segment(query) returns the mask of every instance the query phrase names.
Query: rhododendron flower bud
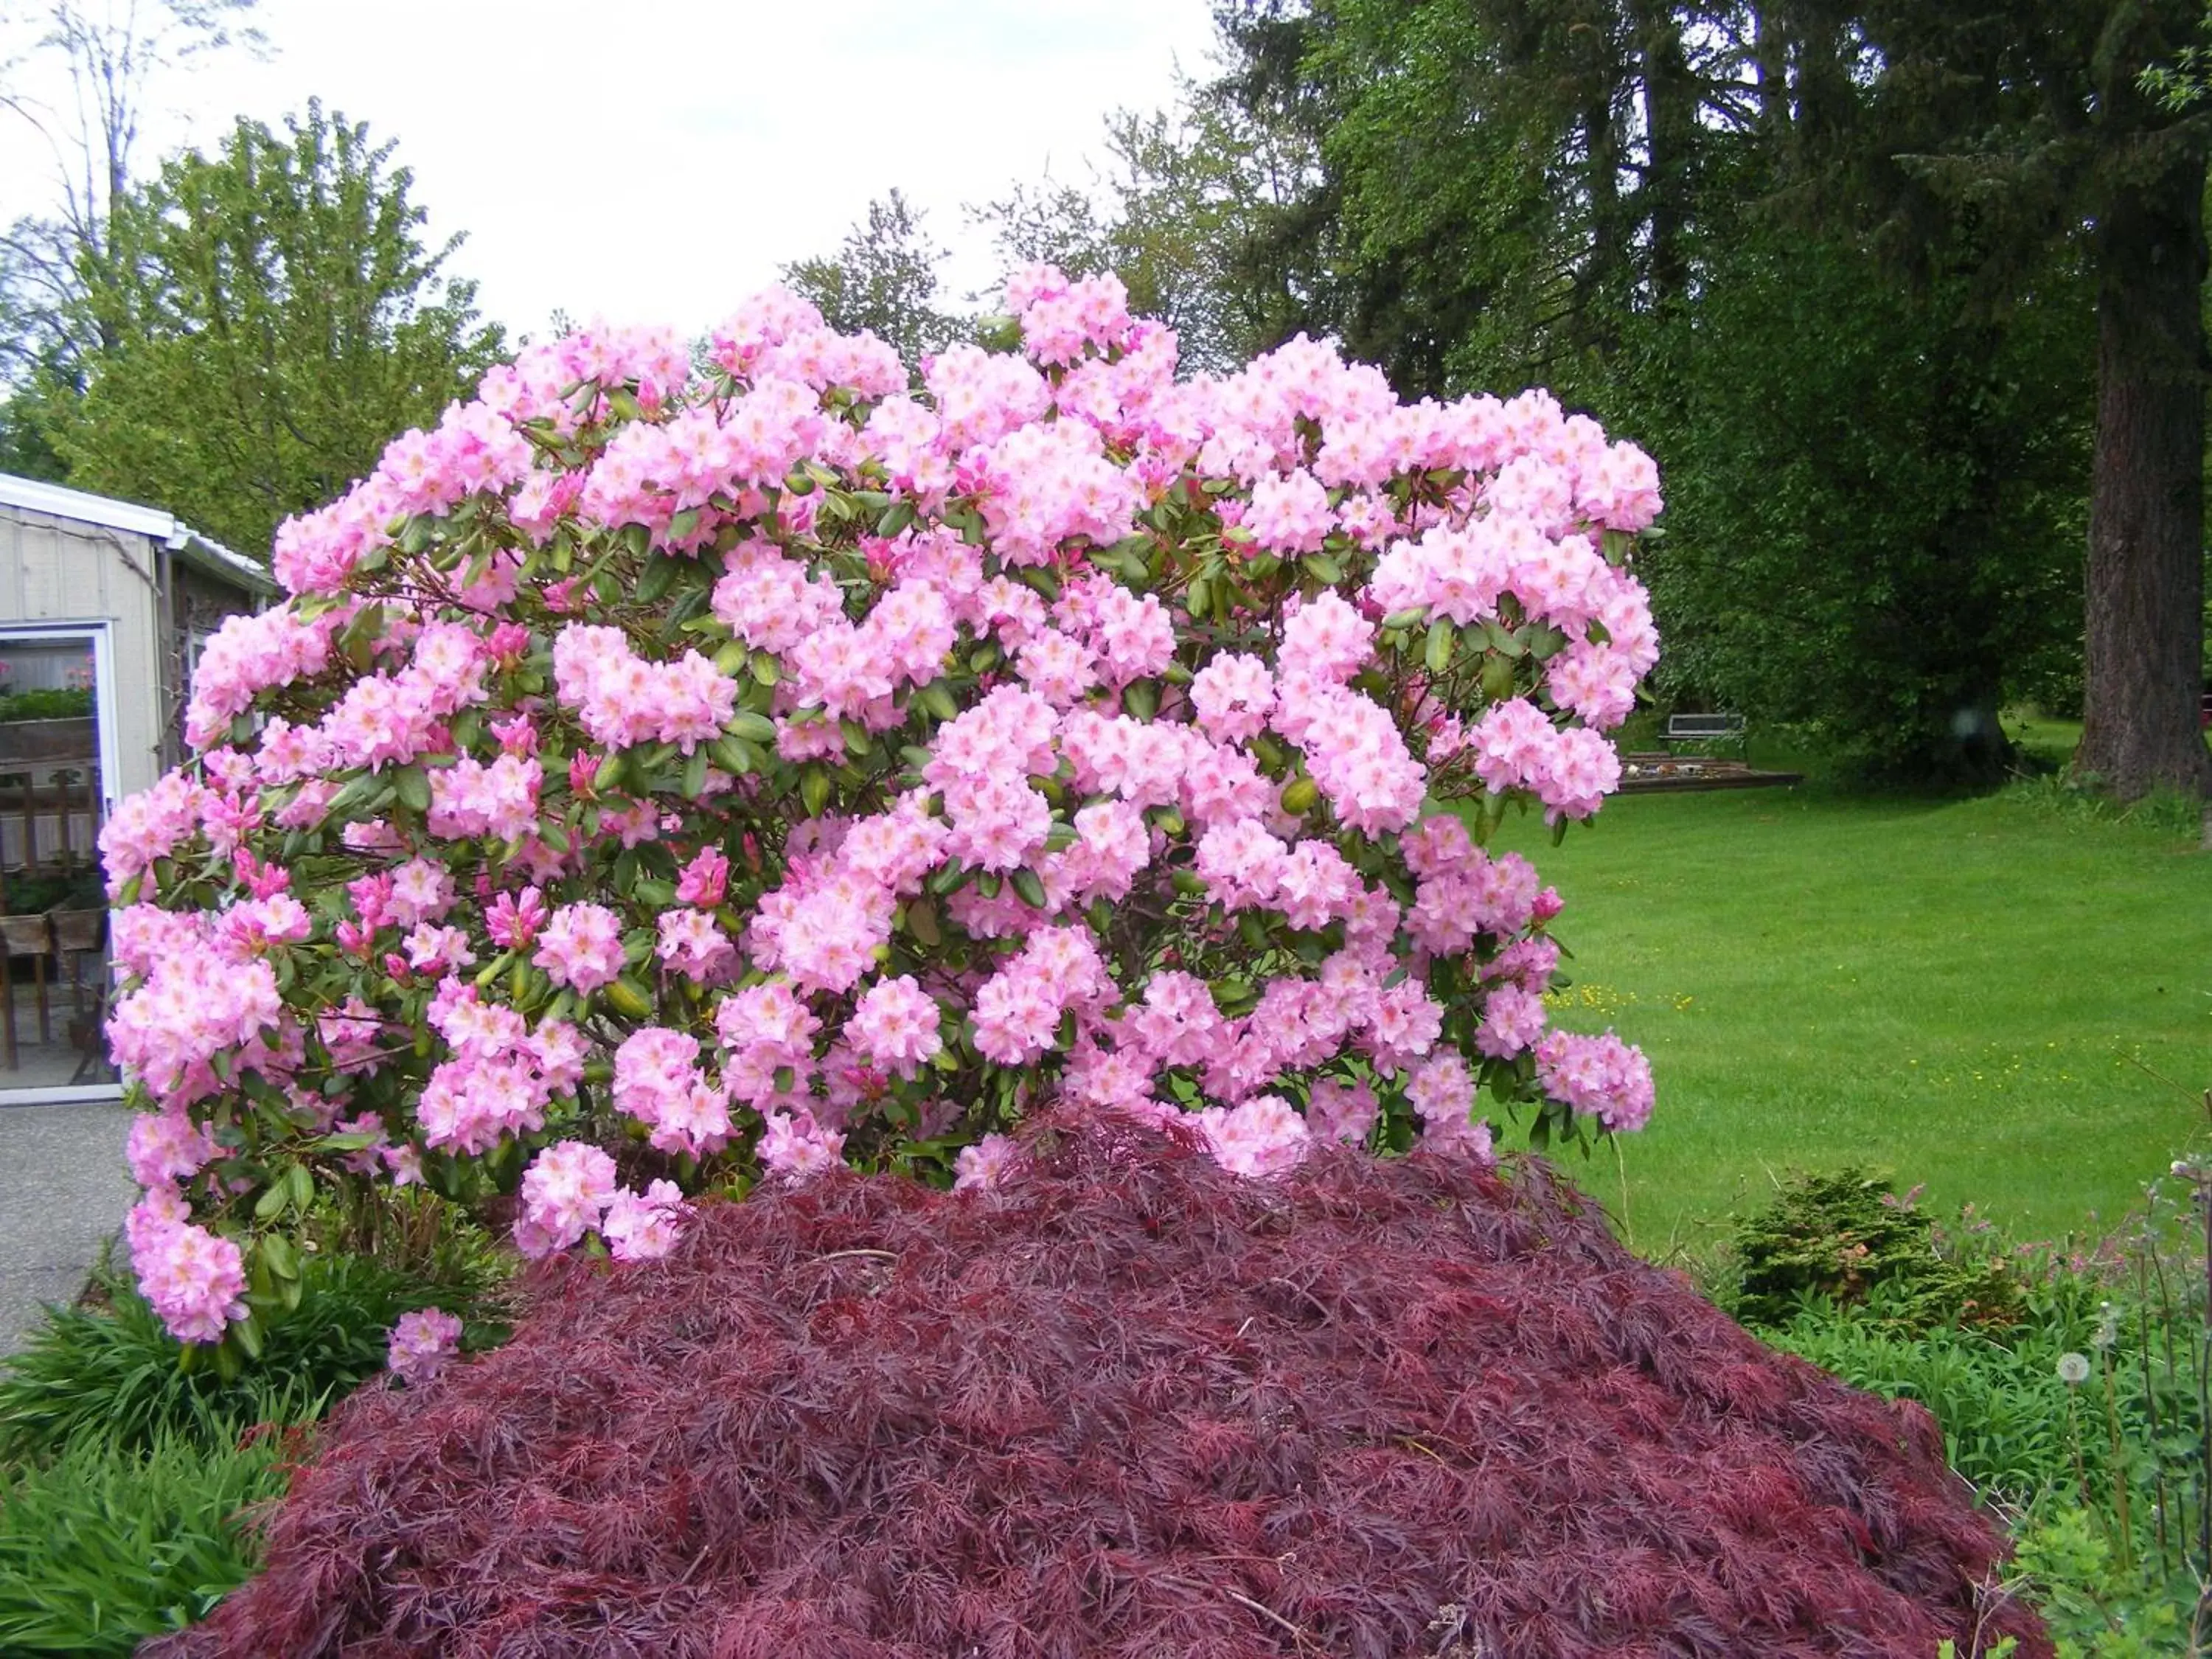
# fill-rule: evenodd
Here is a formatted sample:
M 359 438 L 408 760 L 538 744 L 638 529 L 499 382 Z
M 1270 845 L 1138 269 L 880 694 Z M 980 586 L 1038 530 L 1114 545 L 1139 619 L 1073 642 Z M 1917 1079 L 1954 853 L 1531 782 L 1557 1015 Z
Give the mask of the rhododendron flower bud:
M 723 902 L 730 867 L 729 861 L 717 848 L 703 848 L 683 870 L 677 884 L 676 897 L 681 902 L 710 911 Z
M 550 915 L 539 889 L 534 884 L 525 887 L 519 895 L 504 892 L 495 895 L 486 908 L 485 929 L 492 942 L 507 949 L 524 950 L 531 946 Z

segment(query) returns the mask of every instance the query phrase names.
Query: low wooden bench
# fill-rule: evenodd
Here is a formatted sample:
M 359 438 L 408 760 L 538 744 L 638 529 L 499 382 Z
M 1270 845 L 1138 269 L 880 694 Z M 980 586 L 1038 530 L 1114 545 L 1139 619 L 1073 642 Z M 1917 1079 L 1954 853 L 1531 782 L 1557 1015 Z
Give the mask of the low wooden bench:
M 1668 717 L 1663 739 L 1671 750 L 1677 745 L 1734 743 L 1741 747 L 1746 744 L 1746 721 L 1741 714 L 1720 713 L 1673 714 Z

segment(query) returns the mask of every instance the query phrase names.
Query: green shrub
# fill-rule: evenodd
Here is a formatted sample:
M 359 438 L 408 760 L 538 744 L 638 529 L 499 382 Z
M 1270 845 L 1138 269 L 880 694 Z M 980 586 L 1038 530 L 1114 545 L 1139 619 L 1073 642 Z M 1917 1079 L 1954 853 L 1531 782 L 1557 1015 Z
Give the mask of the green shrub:
M 1639 707 L 1627 717 L 1613 735 L 1614 746 L 1623 754 L 1650 753 L 1664 749 L 1663 734 L 1666 724 L 1666 716 L 1655 708 Z
M 48 719 L 82 718 L 94 714 L 93 692 L 88 688 L 40 688 L 0 695 L 0 724 Z
M 1771 1206 L 1739 1223 L 1733 1239 L 1733 1282 L 1722 1298 L 1746 1324 L 1776 1328 L 1788 1322 L 1809 1297 L 1867 1308 L 1881 1327 L 1908 1334 L 1948 1324 L 2000 1328 L 2019 1318 L 2022 1287 L 2002 1258 L 1965 1249 L 1943 1237 L 1909 1198 L 1899 1198 L 1887 1181 L 1859 1168 L 1847 1168 L 1831 1173 L 1799 1175 L 1784 1183 Z
M 284 1456 L 276 1436 L 263 1434 L 246 1446 L 209 1447 L 190 1437 L 163 1433 L 142 1449 L 108 1444 L 90 1435 L 66 1449 L 54 1462 L 0 1479 L 0 1652 L 10 1655 L 127 1655 L 143 1637 L 193 1622 L 255 1570 L 259 1541 L 239 1519 L 242 1509 L 282 1492 L 286 1480 Z
M 54 863 L 9 875 L 5 885 L 6 908 L 9 914 L 33 915 L 53 908 L 99 908 L 106 904 L 104 884 L 96 862 L 75 861 L 65 855 Z
M 2121 1229 L 2087 1250 L 1998 1249 L 1975 1229 L 1948 1237 L 1859 1172 L 1792 1182 L 1775 1206 L 1743 1225 L 1715 1292 L 1755 1316 L 1788 1310 L 1761 1334 L 1859 1388 L 1925 1404 L 1942 1425 L 1953 1468 L 2015 1517 L 2020 1587 L 2044 1608 L 2063 1659 L 2118 1659 L 2212 1652 L 2212 1604 L 2199 1598 L 2212 1573 L 2203 1541 L 2212 1530 L 2212 1449 L 2203 1405 L 2212 1354 L 2206 1319 L 2204 1205 L 2212 1200 L 2212 1163 L 2185 1158 Z M 2004 1323 L 1982 1318 L 1990 1300 L 1956 1293 L 1977 1278 L 2004 1285 Z M 1948 1318 L 1927 1322 L 1948 1300 L 1957 1304 Z
M 1854 1386 L 1888 1397 L 1914 1400 L 1927 1407 L 1944 1429 L 1948 1459 L 1954 1469 L 1985 1495 L 2022 1504 L 2075 1477 L 2067 1389 L 2056 1370 L 2062 1346 L 2042 1333 L 2014 1331 L 2001 1337 L 1950 1327 L 1910 1335 L 1832 1305 L 1806 1307 L 1786 1325 L 1761 1334 L 1771 1346 L 1798 1355 Z
M 2137 1550 L 2130 1561 L 2114 1547 L 2103 1516 L 2077 1502 L 2045 1505 L 2020 1529 L 2015 1567 L 2024 1575 L 2054 1639 L 2059 1659 L 2171 1659 L 2172 1656 L 2203 1654 L 2208 1631 L 2191 1626 L 2199 1593 L 2193 1572 L 2158 1560 L 2154 1551 Z
M 2003 794 L 2048 818 L 2084 825 L 2130 823 L 2165 835 L 2194 837 L 2201 832 L 2203 803 L 2172 792 L 2157 792 L 2131 802 L 2122 803 L 2094 787 L 2094 781 L 2077 778 L 2062 769 L 2040 775 L 2018 777 L 2006 787 Z
M 168 1436 L 211 1446 L 228 1443 L 252 1424 L 310 1421 L 385 1364 L 387 1328 L 404 1311 L 455 1299 L 449 1292 L 358 1256 L 308 1257 L 301 1304 L 271 1322 L 261 1358 L 227 1376 L 212 1366 L 180 1369 L 183 1351 L 135 1289 L 117 1278 L 106 1280 L 109 1307 L 55 1309 L 30 1346 L 0 1366 L 0 1455 L 27 1460 L 53 1456 L 79 1439 L 99 1438 L 123 1449 L 143 1450 Z

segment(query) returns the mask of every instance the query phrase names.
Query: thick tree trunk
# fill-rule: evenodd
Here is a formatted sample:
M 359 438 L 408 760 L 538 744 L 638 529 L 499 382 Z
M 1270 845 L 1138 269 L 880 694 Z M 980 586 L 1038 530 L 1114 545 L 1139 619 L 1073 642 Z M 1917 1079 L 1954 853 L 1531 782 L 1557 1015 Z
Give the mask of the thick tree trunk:
M 1649 277 L 1653 303 L 1668 307 L 1683 297 L 1688 280 L 1684 238 L 1689 217 L 1691 152 L 1698 137 L 1696 101 L 1683 52 L 1680 25 L 1671 0 L 1642 0 L 1633 11 L 1641 64 L 1647 159 L 1644 195 L 1649 202 Z
M 2100 264 L 2098 396 L 2087 569 L 2084 733 L 2075 766 L 2124 800 L 2161 789 L 2212 794 L 2212 760 L 2200 731 L 2203 589 L 2204 340 L 2200 301 L 2208 267 L 2203 222 L 2204 155 L 2193 146 L 2147 136 L 2139 154 L 2113 158 L 2096 234 Z

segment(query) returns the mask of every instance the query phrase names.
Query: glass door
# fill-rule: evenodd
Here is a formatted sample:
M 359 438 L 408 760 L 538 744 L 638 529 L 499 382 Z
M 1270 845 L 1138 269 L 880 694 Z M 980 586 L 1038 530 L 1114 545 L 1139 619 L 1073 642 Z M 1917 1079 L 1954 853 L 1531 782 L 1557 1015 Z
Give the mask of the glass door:
M 0 1100 L 68 1097 L 62 1091 L 114 1093 L 115 1076 L 106 1051 L 106 912 L 99 863 L 98 836 L 114 802 L 112 699 L 106 629 L 0 629 Z

